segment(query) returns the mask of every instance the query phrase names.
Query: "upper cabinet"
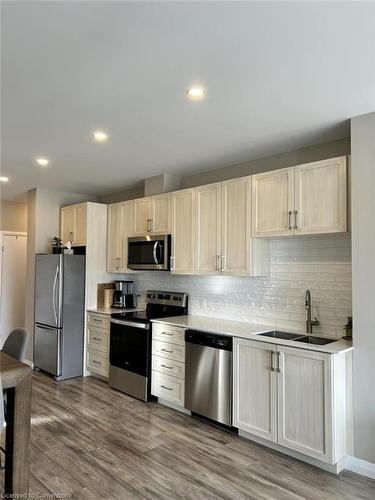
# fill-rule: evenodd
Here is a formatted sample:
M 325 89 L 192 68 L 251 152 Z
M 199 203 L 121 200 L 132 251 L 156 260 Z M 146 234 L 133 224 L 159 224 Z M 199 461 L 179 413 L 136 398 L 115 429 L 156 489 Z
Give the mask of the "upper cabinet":
M 302 165 L 295 167 L 295 234 L 316 234 L 336 232 L 345 232 L 347 229 L 347 178 L 346 157 L 340 157 Z
M 107 271 L 112 273 L 129 272 L 127 268 L 127 252 L 128 250 L 127 239 L 133 235 L 133 202 L 131 201 L 120 203 L 116 203 L 108 206 L 108 222 L 107 245 Z
M 134 200 L 134 235 L 145 235 L 151 233 L 158 233 L 163 234 L 171 232 L 171 193 L 167 193 L 147 198 L 138 199 Z
M 171 272 L 175 274 L 194 274 L 195 270 L 196 238 L 196 207 L 195 203 L 196 197 L 196 189 L 188 189 L 172 193 L 172 241 L 171 264 Z
M 257 237 L 275 237 L 280 236 L 342 232 L 347 231 L 347 172 L 346 157 L 340 157 L 260 174 L 253 175 L 252 224 L 252 236 Z
M 219 183 L 196 188 L 196 215 L 197 233 L 196 242 L 197 246 L 196 263 L 196 274 L 206 274 L 210 275 L 221 274 L 222 266 L 221 241 L 221 201 L 222 185 Z
M 86 246 L 87 214 L 87 203 L 63 207 L 61 210 L 61 222 L 60 233 L 63 244 L 70 240 L 73 246 Z
M 294 167 L 253 175 L 252 180 L 252 235 L 255 237 L 275 237 L 293 234 L 292 218 L 294 207 Z

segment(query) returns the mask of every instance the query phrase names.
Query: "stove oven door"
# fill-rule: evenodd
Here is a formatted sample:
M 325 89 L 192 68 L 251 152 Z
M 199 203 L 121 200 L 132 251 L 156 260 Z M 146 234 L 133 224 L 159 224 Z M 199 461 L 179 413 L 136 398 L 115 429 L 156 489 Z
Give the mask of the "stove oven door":
M 116 389 L 143 400 L 147 400 L 150 394 L 151 348 L 151 333 L 149 324 L 135 323 L 119 320 L 112 319 L 110 331 L 110 359 L 109 384 Z

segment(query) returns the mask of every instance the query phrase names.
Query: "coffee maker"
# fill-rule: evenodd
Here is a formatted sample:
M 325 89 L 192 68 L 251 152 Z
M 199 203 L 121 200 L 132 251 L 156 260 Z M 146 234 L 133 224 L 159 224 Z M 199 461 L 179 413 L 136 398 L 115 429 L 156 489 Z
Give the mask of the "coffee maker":
M 116 280 L 115 283 L 115 291 L 113 297 L 113 308 L 123 308 L 128 309 L 134 307 L 134 303 L 133 286 L 134 281 L 130 281 Z

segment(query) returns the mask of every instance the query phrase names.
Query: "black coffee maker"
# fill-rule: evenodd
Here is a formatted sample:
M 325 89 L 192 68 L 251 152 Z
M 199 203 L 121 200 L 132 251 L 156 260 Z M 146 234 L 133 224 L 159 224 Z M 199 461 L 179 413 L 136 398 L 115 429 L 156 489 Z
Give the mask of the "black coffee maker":
M 124 309 L 134 308 L 134 300 L 133 287 L 134 281 L 115 280 L 115 290 L 113 298 L 113 307 L 116 308 L 126 308 Z

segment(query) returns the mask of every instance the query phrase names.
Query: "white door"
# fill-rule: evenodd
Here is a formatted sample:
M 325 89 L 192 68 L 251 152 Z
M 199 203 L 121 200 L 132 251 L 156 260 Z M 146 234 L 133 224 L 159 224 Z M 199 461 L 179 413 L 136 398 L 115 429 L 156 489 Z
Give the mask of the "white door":
M 161 194 L 163 195 L 154 196 L 150 199 L 151 207 L 151 232 L 158 234 L 169 234 L 171 231 L 171 193 Z
M 331 462 L 332 454 L 332 442 L 331 419 L 332 412 L 331 397 L 331 358 L 330 354 L 278 346 L 280 372 L 278 374 L 278 443 L 286 447 L 323 461 Z
M 253 237 L 272 237 L 294 235 L 294 223 L 293 219 L 294 211 L 294 167 L 258 174 L 252 175 L 252 233 Z
M 122 235 L 123 217 L 123 205 L 119 203 L 108 206 L 108 217 L 107 240 L 107 271 L 115 273 L 117 272 L 121 272 L 122 265 L 123 241 Z
M 176 192 L 172 194 L 172 253 L 171 268 L 173 274 L 194 274 L 195 268 L 196 232 L 196 224 L 195 189 L 189 189 Z
M 26 246 L 27 240 L 26 236 L 10 235 L 3 235 L 2 242 L 1 265 L 0 313 L 0 343 L 2 348 L 3 344 L 11 330 L 17 327 L 24 327 L 25 315 L 25 293 L 26 271 Z
M 274 345 L 266 343 L 241 339 L 233 339 L 233 346 L 233 425 L 240 429 L 274 442 L 277 442 L 277 424 L 276 373 L 273 366 L 276 350 Z
M 197 251 L 196 270 L 197 274 L 213 275 L 217 274 L 221 274 L 222 264 L 221 241 L 221 183 L 196 188 L 196 195 L 197 217 Z
M 336 232 L 345 232 L 347 228 L 347 176 L 346 157 L 339 157 L 302 165 L 295 167 L 295 204 L 296 230 L 295 234 L 316 234 Z
M 222 183 L 222 236 L 223 274 L 245 276 L 251 274 L 250 248 L 251 226 L 250 212 L 251 210 L 251 176 Z
M 150 200 L 149 198 L 138 199 L 134 200 L 134 235 L 145 235 L 151 231 L 151 227 Z

